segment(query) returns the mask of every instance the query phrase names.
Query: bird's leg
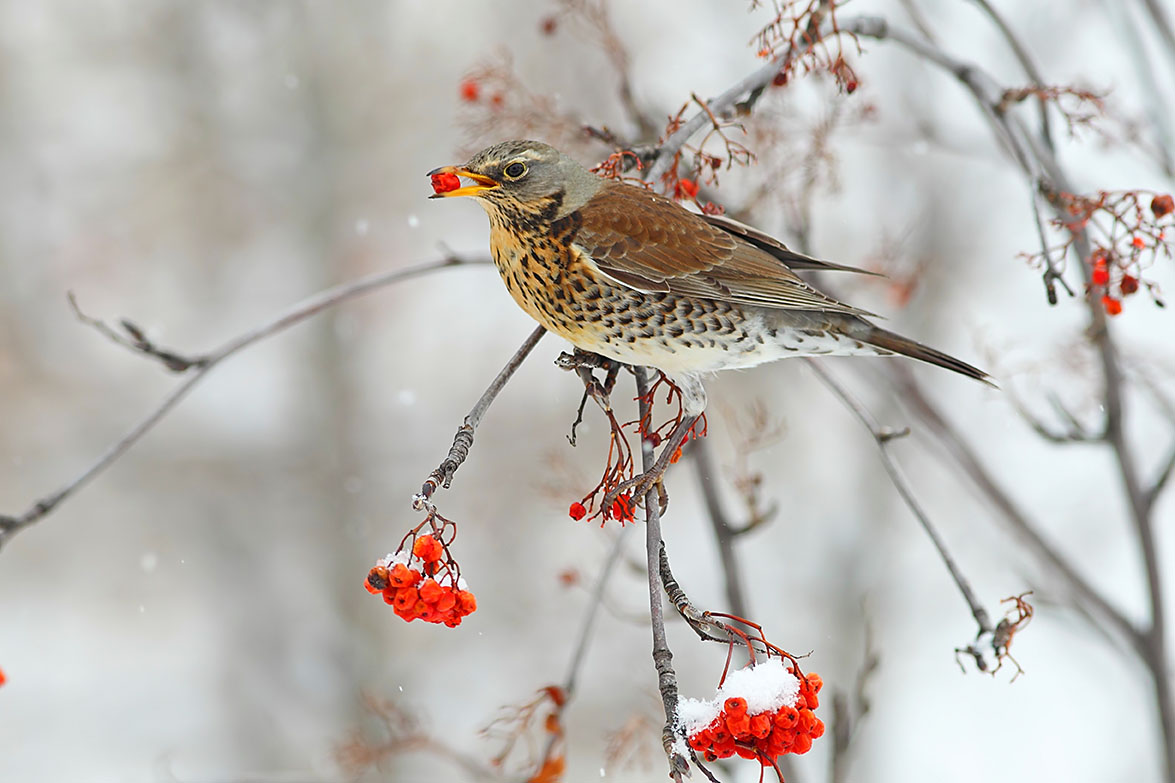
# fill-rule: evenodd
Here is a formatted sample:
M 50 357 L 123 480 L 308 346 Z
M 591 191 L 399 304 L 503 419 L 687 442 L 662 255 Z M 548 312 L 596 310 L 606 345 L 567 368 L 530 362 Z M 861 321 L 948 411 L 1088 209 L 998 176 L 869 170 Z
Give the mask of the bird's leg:
M 638 499 L 643 498 L 652 487 L 660 483 L 674 456 L 685 441 L 691 430 L 700 417 L 699 413 L 683 416 L 664 443 L 661 453 L 651 469 L 621 483 L 608 493 L 603 500 L 603 508 L 610 508 L 612 504 L 622 493 Z M 662 514 L 668 505 L 668 495 L 662 486 L 659 497 Z
M 664 443 L 661 454 L 651 469 L 620 484 L 605 496 L 603 508 L 609 508 L 619 495 L 626 494 L 634 498 L 643 498 L 655 484 L 660 485 L 659 504 L 663 513 L 668 504 L 668 495 L 660 481 L 668 467 L 706 408 L 707 396 L 703 385 L 698 375 L 690 373 L 672 377 L 672 382 L 680 390 L 682 401 L 682 417 Z
M 597 354 L 586 352 L 576 348 L 573 354 L 563 353 L 556 359 L 556 366 L 562 369 L 576 372 L 584 383 L 586 395 L 592 397 L 605 412 L 610 411 L 610 394 L 614 387 L 619 372 L 620 364 Z M 596 379 L 592 371 L 601 367 L 606 373 L 603 383 Z

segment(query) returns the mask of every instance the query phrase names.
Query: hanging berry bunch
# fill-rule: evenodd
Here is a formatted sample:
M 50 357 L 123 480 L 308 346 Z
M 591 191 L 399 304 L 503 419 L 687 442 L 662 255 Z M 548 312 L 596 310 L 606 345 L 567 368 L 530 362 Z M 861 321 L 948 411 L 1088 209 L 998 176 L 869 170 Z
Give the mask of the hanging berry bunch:
M 364 586 L 371 594 L 381 594 L 385 602 L 393 607 L 396 615 L 409 622 L 416 620 L 456 627 L 467 616 L 477 609 L 475 595 L 468 590 L 442 536 L 432 534 L 416 535 L 419 528 L 407 536 L 397 552 L 380 559 L 367 575 Z
M 678 723 L 690 747 L 709 761 L 738 756 L 759 761 L 763 766 L 778 769 L 774 759 L 787 753 L 804 754 L 824 732 L 824 723 L 814 715 L 822 680 L 814 673 L 802 674 L 794 662 L 786 666 L 781 658 L 771 657 L 728 675 L 712 700 L 683 699 L 679 704 Z

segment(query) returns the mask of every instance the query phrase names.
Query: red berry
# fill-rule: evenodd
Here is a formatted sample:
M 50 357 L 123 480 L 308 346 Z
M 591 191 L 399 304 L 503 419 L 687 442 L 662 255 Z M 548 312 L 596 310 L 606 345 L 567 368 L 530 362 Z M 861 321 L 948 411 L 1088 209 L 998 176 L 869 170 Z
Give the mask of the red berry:
M 1109 280 L 1109 272 L 1103 263 L 1099 263 L 1093 270 L 1091 274 L 1091 281 L 1093 285 L 1104 286 L 1108 284 Z
M 394 604 L 397 609 L 407 609 L 413 607 L 418 601 L 419 597 L 417 589 L 409 587 L 399 588 L 394 599 Z
M 422 582 L 418 592 L 421 600 L 428 604 L 435 604 L 439 601 L 443 594 L 444 588 L 432 578 L 428 578 Z
M 473 593 L 465 590 L 457 590 L 456 594 L 457 602 L 457 611 L 463 616 L 473 613 L 477 607 L 476 599 Z
M 431 184 L 435 193 L 442 193 L 457 190 L 460 186 L 460 180 L 457 175 L 450 173 L 442 173 L 440 174 L 435 174 L 431 176 Z
M 1120 301 L 1112 297 L 1106 295 L 1102 297 L 1102 303 L 1105 310 L 1108 315 L 1115 316 L 1121 313 L 1122 309 L 1122 305 Z
M 397 588 L 414 586 L 421 578 L 420 572 L 409 568 L 400 562 L 392 568 L 389 573 L 389 581 L 391 586 Z
M 459 94 L 462 100 L 466 102 L 476 102 L 480 94 L 480 87 L 477 81 L 473 79 L 465 79 L 459 86 Z
M 696 198 L 699 189 L 697 182 L 686 178 L 681 178 L 675 187 L 675 196 L 678 198 Z
M 742 739 L 747 737 L 750 733 L 750 719 L 744 712 L 733 715 L 729 715 L 726 720 L 726 726 L 730 733 L 737 739 Z
M 732 697 L 725 700 L 724 707 L 726 713 L 732 716 L 740 714 L 745 714 L 747 711 L 747 703 L 745 699 L 740 697 Z
M 378 564 L 370 570 L 364 585 L 370 594 L 381 593 L 389 584 L 389 574 L 387 568 Z
M 1130 275 L 1123 275 L 1120 284 L 1120 290 L 1123 296 L 1128 296 L 1138 291 L 1139 287 L 1139 281 L 1137 278 Z
M 444 554 L 444 549 L 441 543 L 428 533 L 415 540 L 413 547 L 413 554 L 427 564 L 441 560 Z
M 583 504 L 579 502 L 575 502 L 570 505 L 569 512 L 569 516 L 576 521 L 582 520 L 587 515 L 587 510 Z
M 798 721 L 798 712 L 794 707 L 784 706 L 779 710 L 774 719 L 775 726 L 785 729 L 789 729 L 795 726 Z
M 1170 194 L 1163 194 L 1154 197 L 1151 203 L 1151 210 L 1157 220 L 1175 211 L 1175 201 Z

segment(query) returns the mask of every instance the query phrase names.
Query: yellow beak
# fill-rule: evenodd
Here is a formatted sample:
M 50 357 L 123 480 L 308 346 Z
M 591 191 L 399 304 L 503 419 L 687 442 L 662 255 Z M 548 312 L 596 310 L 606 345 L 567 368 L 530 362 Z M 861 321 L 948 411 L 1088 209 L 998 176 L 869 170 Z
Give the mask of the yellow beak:
M 472 196 L 489 189 L 499 187 L 500 183 L 492 178 L 476 173 L 464 168 L 453 166 L 442 166 L 427 173 L 431 177 L 443 174 L 449 174 L 473 180 L 475 184 L 447 191 L 437 192 L 429 196 L 429 198 L 436 198 L 466 196 Z

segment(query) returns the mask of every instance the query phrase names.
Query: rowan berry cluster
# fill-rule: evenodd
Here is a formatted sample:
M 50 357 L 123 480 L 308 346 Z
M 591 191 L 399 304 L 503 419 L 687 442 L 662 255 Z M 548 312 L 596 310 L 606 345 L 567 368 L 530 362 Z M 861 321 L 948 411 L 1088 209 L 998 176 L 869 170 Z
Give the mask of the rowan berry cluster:
M 1175 253 L 1175 237 L 1171 236 L 1175 220 L 1175 198 L 1170 194 L 1132 190 L 1128 191 L 1102 191 L 1089 195 L 1062 193 L 1050 195 L 1051 202 L 1065 213 L 1050 221 L 1052 225 L 1063 232 L 1063 240 L 1036 253 L 1020 254 L 1035 265 L 1052 268 L 1054 259 L 1064 259 L 1072 250 L 1078 236 L 1084 235 L 1093 247 L 1086 261 L 1089 271 L 1087 291 L 1109 316 L 1122 313 L 1125 299 L 1140 292 L 1147 293 L 1157 306 L 1165 306 L 1158 285 L 1145 278 L 1145 273 L 1160 258 L 1170 259 Z M 1056 295 L 1047 273 L 1046 286 L 1050 304 L 1056 304 Z
M 1111 289 L 1111 271 L 1106 253 L 1100 250 L 1093 255 L 1093 264 L 1090 276 L 1091 285 L 1103 288 L 1106 292 L 1101 297 L 1102 306 L 1108 315 L 1114 316 L 1122 313 L 1122 302 L 1120 298 L 1116 297 Z M 1139 290 L 1139 278 L 1122 271 L 1116 287 L 1122 298 L 1135 293 Z
M 463 579 L 454 576 L 454 572 L 445 561 L 446 552 L 443 544 L 432 535 L 426 534 L 416 538 L 410 554 L 402 550 L 379 560 L 366 576 L 365 587 L 371 594 L 381 594 L 386 603 L 393 606 L 395 614 L 406 621 L 419 620 L 455 627 L 477 608 L 475 595 L 467 590 Z
M 775 758 L 787 753 L 804 754 L 811 748 L 812 741 L 823 735 L 825 726 L 814 714 L 823 680 L 813 672 L 802 676 L 793 664 L 785 670 L 780 660 L 774 658 L 733 674 L 719 690 L 716 699 L 704 702 L 684 699 L 680 715 L 689 746 L 710 761 L 737 756 L 757 760 L 764 766 L 773 766 Z

